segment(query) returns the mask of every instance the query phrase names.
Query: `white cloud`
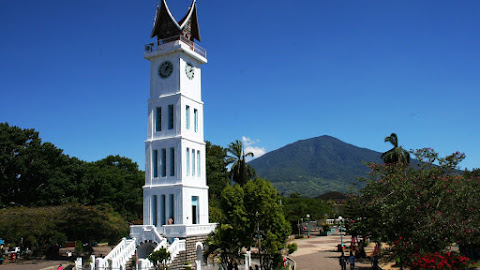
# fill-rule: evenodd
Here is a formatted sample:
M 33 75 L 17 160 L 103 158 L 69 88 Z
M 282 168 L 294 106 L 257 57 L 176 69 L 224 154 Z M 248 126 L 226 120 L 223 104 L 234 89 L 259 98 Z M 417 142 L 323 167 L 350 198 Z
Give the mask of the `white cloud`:
M 254 158 L 257 158 L 264 155 L 266 153 L 266 149 L 263 147 L 262 147 L 255 146 L 253 145 L 261 141 L 258 139 L 251 139 L 245 136 L 242 136 L 242 142 L 244 147 L 245 153 L 251 152 L 254 154 Z M 249 161 L 253 159 L 253 158 L 250 157 L 246 160 Z

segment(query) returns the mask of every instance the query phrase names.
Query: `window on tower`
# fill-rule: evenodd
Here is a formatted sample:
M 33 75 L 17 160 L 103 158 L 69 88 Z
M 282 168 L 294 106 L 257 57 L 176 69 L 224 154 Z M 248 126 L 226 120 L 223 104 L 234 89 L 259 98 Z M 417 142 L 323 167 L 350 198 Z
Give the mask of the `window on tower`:
M 161 131 L 161 118 L 162 112 L 161 107 L 157 107 L 156 109 L 155 120 L 155 131 Z
M 192 196 L 192 224 L 199 224 L 199 197 L 197 196 Z
M 197 132 L 198 130 L 198 110 L 196 109 L 194 109 L 194 131 Z
M 186 148 L 186 175 L 189 176 L 190 170 L 190 149 L 188 148 Z
M 166 223 L 167 218 L 166 217 L 165 207 L 166 203 L 166 198 L 164 194 L 162 194 L 161 197 L 160 205 L 161 213 L 161 225 L 165 225 Z
M 186 128 L 187 130 L 190 129 L 190 106 L 187 105 L 186 108 Z
M 161 173 L 162 177 L 166 177 L 166 149 L 162 149 L 161 152 Z
M 157 150 L 153 150 L 152 155 L 152 159 L 153 173 L 153 177 L 158 177 L 158 152 Z
M 200 152 L 201 151 L 197 150 L 197 176 L 200 177 L 201 170 L 199 169 L 201 168 L 200 165 Z
M 170 105 L 168 105 L 168 129 L 173 129 L 174 127 L 174 105 L 172 104 Z
M 195 151 L 196 150 L 192 149 L 192 176 L 195 176 Z
M 152 213 L 151 212 L 152 220 L 152 224 L 153 226 L 157 226 L 158 217 L 157 216 L 157 195 L 153 195 L 152 198 L 152 205 L 151 209 Z
M 175 150 L 174 148 L 170 148 L 170 176 L 174 176 L 175 174 Z
M 174 214 L 175 209 L 174 204 L 174 194 L 170 194 L 170 216 L 169 221 L 171 218 L 171 224 L 174 224 L 174 220 L 175 212 Z M 170 220 L 169 223 L 170 225 Z

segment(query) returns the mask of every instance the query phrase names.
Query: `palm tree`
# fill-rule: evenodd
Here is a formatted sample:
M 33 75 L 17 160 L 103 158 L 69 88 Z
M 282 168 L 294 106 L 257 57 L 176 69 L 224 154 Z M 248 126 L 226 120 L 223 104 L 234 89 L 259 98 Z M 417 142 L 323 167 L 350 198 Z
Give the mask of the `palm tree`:
M 400 162 L 407 165 L 410 163 L 410 156 L 409 152 L 404 149 L 400 146 L 398 146 L 398 138 L 396 134 L 392 133 L 391 135 L 385 138 L 385 142 L 390 142 L 393 146 L 394 147 L 381 155 L 381 159 L 386 163 L 395 163 Z
M 255 171 L 251 166 L 247 164 L 245 158 L 250 156 L 251 158 L 255 155 L 251 152 L 245 153 L 242 142 L 238 140 L 234 142 L 230 143 L 227 149 L 228 155 L 227 153 L 226 165 L 232 164 L 229 174 L 230 178 L 235 182 L 243 186 L 247 181 L 255 176 Z

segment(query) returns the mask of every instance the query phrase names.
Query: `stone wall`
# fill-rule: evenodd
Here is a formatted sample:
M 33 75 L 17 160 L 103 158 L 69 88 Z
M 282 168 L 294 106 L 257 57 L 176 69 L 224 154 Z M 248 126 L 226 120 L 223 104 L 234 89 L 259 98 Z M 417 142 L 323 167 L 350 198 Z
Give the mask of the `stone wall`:
M 174 260 L 169 266 L 171 270 L 183 269 L 187 262 L 191 264 L 192 265 L 192 269 L 195 269 L 195 262 L 197 258 L 196 249 L 196 243 L 199 242 L 205 243 L 204 242 L 208 236 L 206 235 L 204 236 L 199 236 L 189 237 L 185 238 L 186 242 L 186 250 L 181 252 L 176 256 Z

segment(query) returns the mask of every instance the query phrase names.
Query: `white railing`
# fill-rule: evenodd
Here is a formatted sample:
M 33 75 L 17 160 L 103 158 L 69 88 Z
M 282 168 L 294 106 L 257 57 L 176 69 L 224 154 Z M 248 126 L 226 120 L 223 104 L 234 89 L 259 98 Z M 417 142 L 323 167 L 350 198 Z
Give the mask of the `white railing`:
M 184 240 L 180 240 L 177 238 L 175 238 L 173 242 L 166 251 L 170 252 L 170 261 L 169 259 L 168 263 L 174 262 L 173 261 L 178 254 L 182 251 L 186 250 L 186 241 Z
M 94 270 L 95 269 L 95 265 L 96 259 L 94 255 L 91 255 L 90 257 L 89 264 L 89 268 L 90 270 Z
M 145 45 L 145 57 L 148 57 L 154 54 L 158 51 L 160 51 L 168 49 L 177 46 L 181 44 L 181 42 L 185 44 L 193 51 L 199 54 L 203 57 L 206 58 L 206 50 L 201 47 L 197 44 L 182 35 L 178 35 L 180 36 L 175 36 L 163 39 L 161 39 L 153 43 L 152 43 Z
M 137 244 L 139 244 L 144 241 L 147 240 L 152 240 L 158 244 L 160 244 L 164 241 L 166 241 L 166 239 L 160 235 L 155 226 L 151 225 L 133 225 L 135 226 L 130 226 L 130 235 L 131 237 L 135 237 L 137 240 Z
M 82 270 L 82 257 L 77 257 L 75 261 L 75 270 Z
M 186 237 L 192 235 L 205 235 L 209 234 L 214 231 L 217 225 L 216 223 L 208 223 L 210 224 L 202 225 L 164 225 L 162 228 L 162 234 L 168 237 Z
M 120 267 L 124 269 L 129 259 L 135 254 L 136 248 L 136 239 L 134 238 L 132 239 L 122 238 L 122 241 L 104 258 L 105 268 L 109 267 L 112 269 L 120 269 Z
M 136 268 L 138 270 L 146 270 L 155 269 L 153 264 L 150 260 L 146 259 L 140 259 L 137 261 Z

